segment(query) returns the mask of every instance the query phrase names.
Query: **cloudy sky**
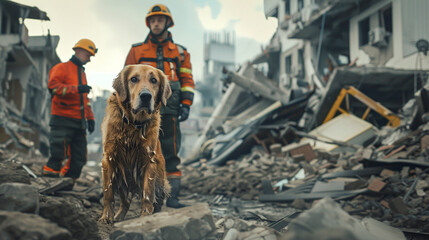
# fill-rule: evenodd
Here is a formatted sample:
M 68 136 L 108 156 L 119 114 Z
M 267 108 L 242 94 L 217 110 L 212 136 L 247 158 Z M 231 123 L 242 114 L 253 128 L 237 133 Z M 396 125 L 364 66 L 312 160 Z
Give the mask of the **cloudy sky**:
M 172 13 L 175 24 L 170 30 L 173 35 L 173 40 L 187 48 L 191 55 L 191 61 L 193 68 L 194 80 L 199 81 L 203 76 L 203 38 L 205 32 L 232 30 L 236 32 L 236 60 L 239 64 L 251 59 L 261 51 L 261 46 L 266 45 L 275 31 L 277 24 L 274 19 L 266 19 L 263 12 L 263 0 L 161 0 L 157 1 L 149 0 L 128 0 L 124 1 L 112 0 L 19 0 L 13 0 L 19 3 L 37 7 L 47 13 L 51 21 L 43 22 L 31 20 L 25 20 L 30 35 L 46 35 L 49 28 L 52 35 L 60 35 L 60 40 L 57 52 L 62 61 L 67 61 L 73 53 L 72 47 L 80 38 L 88 38 L 94 41 L 99 50 L 98 54 L 85 66 L 89 82 L 94 87 L 100 89 L 111 89 L 112 80 L 122 68 L 127 54 L 132 44 L 143 41 L 149 32 L 145 24 L 145 16 L 149 8 L 156 3 L 162 3 L 168 6 Z

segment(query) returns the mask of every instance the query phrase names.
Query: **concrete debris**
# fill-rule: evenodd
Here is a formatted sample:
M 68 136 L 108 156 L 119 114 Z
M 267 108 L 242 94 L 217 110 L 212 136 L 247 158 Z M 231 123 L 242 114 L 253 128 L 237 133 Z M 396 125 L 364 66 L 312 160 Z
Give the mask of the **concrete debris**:
M 0 162 L 0 184 L 7 183 L 13 183 L 11 182 L 19 183 L 30 184 L 30 178 L 27 172 L 23 169 L 21 165 L 17 163 L 9 161 L 3 161 L 5 162 Z M 7 158 L 7 155 L 3 157 Z
M 403 233 L 399 230 L 371 218 L 364 218 L 361 220 L 354 218 L 344 211 L 338 203 L 329 198 L 324 198 L 313 207 L 311 209 L 304 212 L 289 224 L 284 239 L 349 239 L 364 240 L 368 239 L 381 240 L 404 240 L 406 239 Z
M 168 212 L 164 212 L 135 219 L 125 221 L 115 224 L 116 230 L 111 234 L 110 239 L 114 240 L 119 239 L 160 239 L 164 240 L 183 239 L 208 239 L 214 234 L 215 226 L 208 204 L 198 204 L 193 206 L 175 210 Z
M 228 217 L 221 219 L 222 223 L 218 226 L 218 232 L 223 232 L 223 240 L 227 239 L 234 240 L 250 240 L 254 239 L 269 240 L 275 240 L 280 239 L 281 235 L 279 232 L 274 230 L 274 229 L 267 226 L 260 226 L 253 224 L 250 222 L 239 219 L 232 217 Z
M 26 213 L 30 213 L 39 214 L 39 194 L 37 188 L 33 186 L 27 184 L 17 183 L 5 183 L 0 185 L 0 210 L 13 211 L 17 211 Z
M 29 36 L 24 19 L 49 20 L 47 14 L 37 8 L 8 1 L 0 1 L 2 16 L 0 54 L 0 239 L 30 239 L 37 235 L 42 239 L 259 239 L 404 239 L 412 234 L 427 238 L 429 231 L 429 69 L 427 58 L 427 26 L 413 21 L 426 17 L 424 12 L 415 9 L 427 9 L 428 3 L 421 1 L 407 7 L 399 1 L 369 1 L 365 0 L 295 1 L 264 1 L 264 16 L 277 18 L 279 27 L 262 53 L 236 70 L 233 60 L 227 59 L 227 69 L 211 76 L 222 76 L 224 94 L 220 102 L 209 101 L 213 112 L 204 112 L 203 129 L 198 128 L 199 139 L 186 140 L 195 148 L 183 160 L 179 170 L 183 171 L 181 200 L 191 206 L 183 209 L 163 208 L 161 212 L 141 218 L 141 199 L 132 201 L 125 221 L 109 225 L 95 222 L 101 215 L 102 203 L 100 156 L 96 151 L 88 155 L 89 160 L 79 179 L 49 178 L 40 173 L 49 151 L 49 111 L 50 95 L 47 89 L 48 70 L 61 61 L 56 53 L 59 36 Z M 96 132 L 89 139 L 92 143 L 89 149 L 100 149 L 102 145 L 99 130 L 100 120 Z M 97 99 L 96 116 L 103 117 L 106 98 Z M 200 88 L 202 92 L 211 92 L 207 85 Z M 212 69 L 222 69 L 218 61 Z M 113 208 L 120 208 L 117 201 Z
M 189 166 L 183 170 L 185 173 L 182 180 L 184 188 L 190 190 L 203 194 L 219 194 L 233 196 L 243 196 L 247 199 L 255 199 L 261 190 L 261 183 L 263 179 L 290 179 L 294 177 L 294 172 L 284 172 L 283 169 L 300 170 L 301 168 L 299 164 L 293 162 L 292 158 L 286 158 L 290 161 L 285 161 L 278 157 L 271 157 L 263 150 L 259 148 L 255 148 L 251 154 L 242 158 L 241 161 L 230 161 L 226 165 L 221 167 L 210 165 L 206 163 L 202 163 L 200 167 L 196 168 Z
M 19 236 L 31 236 L 26 233 L 40 234 L 40 239 L 100 239 L 104 230 L 106 236 L 110 230 L 102 226 L 100 230 L 96 221 L 101 213 L 101 206 L 99 202 L 101 195 L 98 191 L 100 185 L 99 176 L 94 177 L 91 169 L 85 168 L 81 178 L 75 183 L 71 178 L 52 178 L 41 176 L 41 168 L 47 159 L 42 157 L 37 157 L 29 158 L 21 153 L 14 153 L 6 150 L 0 155 L 1 174 L 1 178 L 4 183 L 0 184 L 0 206 L 2 219 L 10 219 L 10 223 L 4 222 L 0 223 L 1 233 L 2 239 L 22 239 L 26 239 L 26 237 L 20 238 L 12 234 L 22 234 Z M 16 216 L 18 212 L 24 212 L 29 214 Z M 25 171 L 21 166 L 28 166 L 29 172 Z M 38 178 L 30 177 L 30 172 L 36 175 Z M 18 232 L 10 232 L 11 228 L 16 228 Z M 15 220 L 16 217 L 22 218 L 22 222 Z M 24 224 L 16 227 L 12 224 Z M 33 225 L 37 227 L 41 229 L 33 229 Z M 41 223 L 33 224 L 34 221 L 38 221 Z M 73 190 L 69 189 L 74 184 Z M 14 160 L 10 160 L 12 155 Z M 63 189 L 68 188 L 67 192 Z M 27 224 L 32 224 L 31 227 Z
M 323 133 L 316 128 L 308 133 L 297 129 L 296 123 L 291 121 L 281 124 L 269 126 L 270 134 L 258 132 L 252 145 L 241 148 L 243 142 L 235 142 L 235 148 L 240 150 L 241 154 L 230 155 L 224 165 L 214 166 L 210 164 L 211 157 L 183 166 L 183 187 L 189 192 L 221 196 L 218 200 L 236 198 L 243 200 L 258 200 L 264 203 L 277 203 L 295 209 L 304 210 L 309 208 L 324 197 L 331 197 L 340 203 L 345 212 L 360 218 L 368 217 L 402 229 L 418 229 L 422 232 L 429 232 L 429 220 L 425 216 L 429 208 L 429 177 L 428 172 L 429 166 L 427 137 L 429 133 L 428 123 L 423 122 L 419 125 L 410 125 L 418 115 L 411 115 L 396 128 L 383 126 L 379 122 L 363 120 L 349 113 L 343 113 L 336 118 L 346 117 L 353 119 L 342 124 L 335 124 L 335 118 L 318 127 L 323 128 L 331 124 L 332 129 Z M 253 126 L 240 125 L 240 131 L 255 131 Z M 387 74 L 398 74 L 405 79 L 410 72 L 397 72 L 396 70 Z M 332 135 L 334 130 L 342 137 L 337 138 Z M 221 204 L 223 200 L 213 202 L 213 206 Z M 346 230 L 339 230 L 338 233 L 351 234 Z M 230 236 L 236 236 L 236 232 L 232 229 Z M 396 102 L 395 109 L 402 108 Z M 408 106 L 417 110 L 417 105 Z M 361 128 L 352 128 L 358 123 Z M 259 128 L 265 129 L 264 124 L 260 124 Z M 302 173 L 303 177 L 297 178 L 298 173 Z M 345 71 L 345 75 L 352 73 Z M 269 117 L 261 122 L 268 121 Z M 326 147 L 319 148 L 322 144 Z
M 355 149 L 343 146 L 339 146 L 334 144 L 327 144 L 327 142 L 333 140 L 350 144 L 360 145 L 361 146 L 367 141 L 374 138 L 376 130 L 373 125 L 357 117 L 352 114 L 341 114 L 324 124 L 314 129 L 307 134 L 317 137 L 317 140 L 306 138 L 301 139 L 300 143 L 310 143 L 315 149 L 328 151 L 343 152 L 352 152 L 358 149 Z M 326 140 L 322 141 L 319 140 Z
M 69 231 L 74 239 L 92 239 L 96 240 L 99 239 L 97 222 L 89 216 L 88 212 L 84 211 L 85 209 L 81 201 L 77 199 L 73 198 L 61 198 L 57 197 L 43 196 L 40 200 L 40 211 L 39 215 L 46 219 L 48 219 Z
M 0 211 L 0 235 L 3 239 L 7 240 L 18 239 L 38 239 L 55 240 L 59 239 L 66 240 L 71 240 L 72 238 L 70 232 L 54 223 L 44 218 L 34 214 L 29 214 L 25 213 L 4 211 Z

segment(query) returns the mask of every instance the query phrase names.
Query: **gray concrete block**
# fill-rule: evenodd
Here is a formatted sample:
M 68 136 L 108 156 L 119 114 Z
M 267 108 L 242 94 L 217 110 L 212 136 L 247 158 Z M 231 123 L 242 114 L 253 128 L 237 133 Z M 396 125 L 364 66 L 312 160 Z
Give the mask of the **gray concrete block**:
M 70 232 L 54 223 L 37 215 L 17 212 L 4 211 L 0 211 L 0 238 L 5 240 L 10 239 L 34 239 L 57 240 L 59 239 L 64 240 L 68 240 L 72 239 Z
M 33 186 L 27 184 L 19 183 L 5 183 L 0 185 L 0 210 L 12 211 L 16 211 L 28 213 L 38 213 L 39 209 L 39 194 L 37 188 Z
M 110 240 L 129 239 L 150 239 L 171 240 L 176 239 L 191 240 L 204 239 L 213 235 L 216 229 L 210 209 L 207 203 L 196 204 L 196 205 L 179 209 L 174 209 L 173 211 L 156 213 L 156 214 L 146 216 L 117 223 L 115 223 L 115 229 L 110 236 Z

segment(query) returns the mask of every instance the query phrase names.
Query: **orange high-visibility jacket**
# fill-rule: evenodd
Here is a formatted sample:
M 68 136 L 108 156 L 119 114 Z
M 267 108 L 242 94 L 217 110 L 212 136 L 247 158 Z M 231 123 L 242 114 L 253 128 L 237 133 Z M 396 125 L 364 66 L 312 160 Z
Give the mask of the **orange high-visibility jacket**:
M 171 37 L 171 33 L 168 33 L 168 38 L 164 41 L 160 43 L 149 35 L 144 42 L 133 44 L 131 49 L 125 61 L 125 65 L 136 64 L 143 64 L 150 65 L 163 71 L 168 77 L 170 81 L 180 81 L 181 85 L 181 103 L 183 104 L 192 105 L 194 94 L 195 85 L 193 80 L 191 63 L 190 60 L 190 55 L 184 47 L 173 43 Z
M 78 74 L 80 67 L 81 79 L 83 85 L 87 84 L 86 76 L 84 72 L 84 68 L 77 62 L 78 60 L 73 56 L 71 60 L 67 62 L 57 64 L 50 70 L 48 87 L 53 95 L 51 107 L 51 114 L 54 115 L 77 119 L 82 119 L 80 95 L 78 92 L 78 87 L 79 83 Z M 83 107 L 84 105 L 85 118 L 89 120 L 94 120 L 94 116 L 91 105 L 86 93 L 83 93 Z

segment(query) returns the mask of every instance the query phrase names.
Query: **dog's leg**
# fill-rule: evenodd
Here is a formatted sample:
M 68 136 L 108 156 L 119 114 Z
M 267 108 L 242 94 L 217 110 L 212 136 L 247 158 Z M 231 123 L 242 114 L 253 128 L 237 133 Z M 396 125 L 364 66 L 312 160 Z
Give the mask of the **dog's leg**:
M 122 221 L 125 217 L 125 216 L 129 209 L 131 202 L 132 201 L 128 199 L 125 192 L 120 190 L 119 192 L 120 200 L 120 206 L 119 210 L 116 214 L 114 218 L 115 221 Z
M 157 179 L 157 182 L 155 188 L 155 196 L 154 209 L 154 213 L 159 212 L 160 212 L 165 198 L 164 186 L 164 182 L 161 181 Z
M 113 219 L 114 211 L 113 213 L 114 200 L 114 196 L 112 182 L 112 178 L 113 170 L 112 168 L 107 161 L 108 161 L 106 155 L 105 155 L 102 161 L 102 166 L 103 188 L 103 204 L 104 206 L 103 213 L 99 221 L 102 222 L 110 224 L 113 223 Z
M 144 185 L 142 197 L 142 216 L 144 216 L 149 215 L 153 213 L 154 207 L 153 205 L 155 201 L 155 180 L 156 182 L 154 170 L 156 167 L 156 163 L 150 163 L 146 168 L 143 177 L 142 182 L 143 180 Z

